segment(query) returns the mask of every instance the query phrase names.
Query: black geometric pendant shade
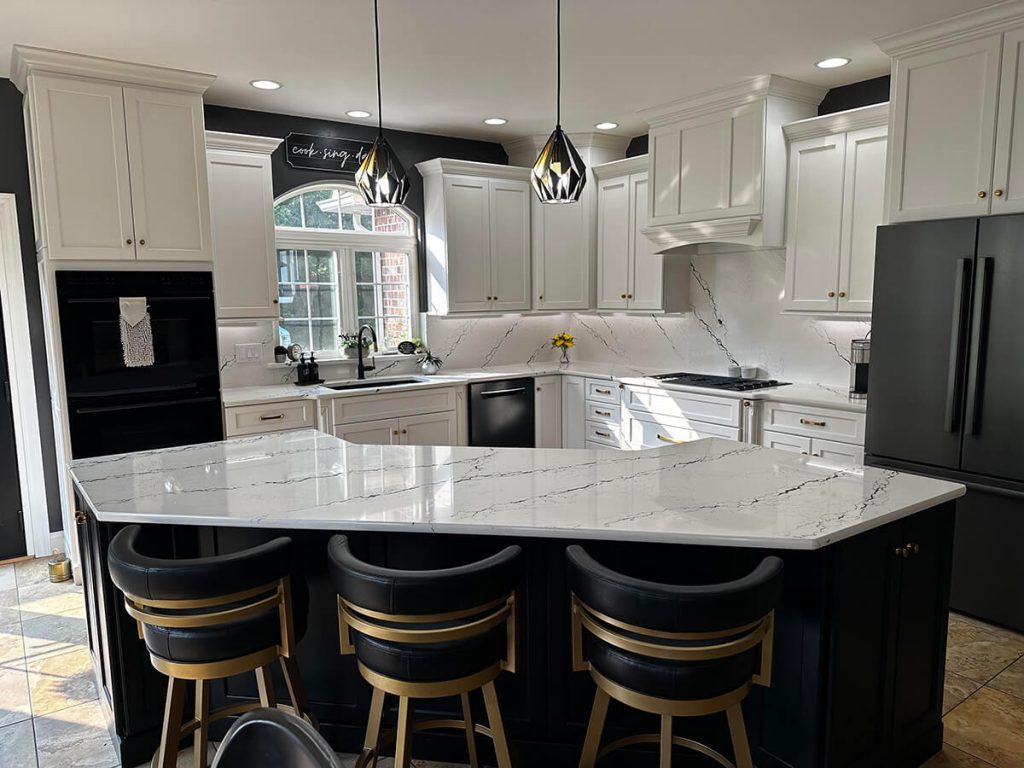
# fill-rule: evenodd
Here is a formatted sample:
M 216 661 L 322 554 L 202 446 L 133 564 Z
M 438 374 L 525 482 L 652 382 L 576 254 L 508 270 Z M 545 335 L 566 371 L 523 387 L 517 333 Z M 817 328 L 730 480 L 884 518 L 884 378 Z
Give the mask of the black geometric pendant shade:
M 391 207 L 403 204 L 409 192 L 409 180 L 403 167 L 384 136 L 380 133 L 355 174 L 355 182 L 366 204 L 372 207 Z
M 577 202 L 586 183 L 586 167 L 580 155 L 560 126 L 556 127 L 539 154 L 531 172 L 531 183 L 536 194 L 541 203 L 552 204 Z

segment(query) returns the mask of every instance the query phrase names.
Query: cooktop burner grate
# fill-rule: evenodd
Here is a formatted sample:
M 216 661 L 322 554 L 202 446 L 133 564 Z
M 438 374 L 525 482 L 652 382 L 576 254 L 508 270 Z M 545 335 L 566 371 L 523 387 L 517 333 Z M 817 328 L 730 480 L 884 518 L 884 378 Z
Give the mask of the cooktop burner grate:
M 756 379 L 680 372 L 656 375 L 651 377 L 668 383 L 689 386 L 732 391 L 747 391 L 787 385 L 787 382 L 782 382 L 772 379 Z

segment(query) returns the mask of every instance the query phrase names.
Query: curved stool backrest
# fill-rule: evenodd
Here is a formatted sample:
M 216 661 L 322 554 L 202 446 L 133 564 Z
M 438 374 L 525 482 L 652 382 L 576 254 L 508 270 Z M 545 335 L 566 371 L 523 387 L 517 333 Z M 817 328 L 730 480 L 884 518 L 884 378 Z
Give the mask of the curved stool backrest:
M 268 708 L 255 710 L 245 714 L 232 725 L 219 749 L 212 768 L 341 768 L 340 760 L 320 733 L 302 719 L 281 710 Z

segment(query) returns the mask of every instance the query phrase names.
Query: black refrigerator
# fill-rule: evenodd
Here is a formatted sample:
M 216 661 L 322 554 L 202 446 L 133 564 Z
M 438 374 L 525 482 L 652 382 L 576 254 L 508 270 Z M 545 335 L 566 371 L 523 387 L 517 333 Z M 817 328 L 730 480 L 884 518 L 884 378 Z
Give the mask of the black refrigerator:
M 1020 446 L 1024 430 L 1024 214 L 897 224 L 878 228 L 872 326 L 872 341 L 866 436 L 866 464 L 964 482 L 969 490 L 957 505 L 951 604 L 954 610 L 1024 632 L 1024 449 Z

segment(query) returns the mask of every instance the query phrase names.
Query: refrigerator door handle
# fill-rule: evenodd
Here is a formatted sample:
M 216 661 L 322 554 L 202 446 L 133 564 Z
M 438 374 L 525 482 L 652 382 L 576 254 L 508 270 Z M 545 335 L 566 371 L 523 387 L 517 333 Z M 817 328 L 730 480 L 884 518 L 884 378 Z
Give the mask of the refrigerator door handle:
M 987 335 L 991 289 L 991 281 L 993 257 L 978 257 L 979 266 L 974 288 L 973 312 L 969 360 L 967 374 L 967 400 L 965 432 L 970 435 L 978 434 L 980 426 L 981 407 L 983 383 L 981 379 Z
M 963 376 L 961 375 L 966 357 L 966 344 L 969 318 L 968 314 L 970 295 L 968 287 L 971 275 L 972 259 L 968 258 L 957 258 L 950 340 L 945 417 L 945 428 L 947 432 L 957 432 L 960 427 L 960 412 L 963 396 Z

